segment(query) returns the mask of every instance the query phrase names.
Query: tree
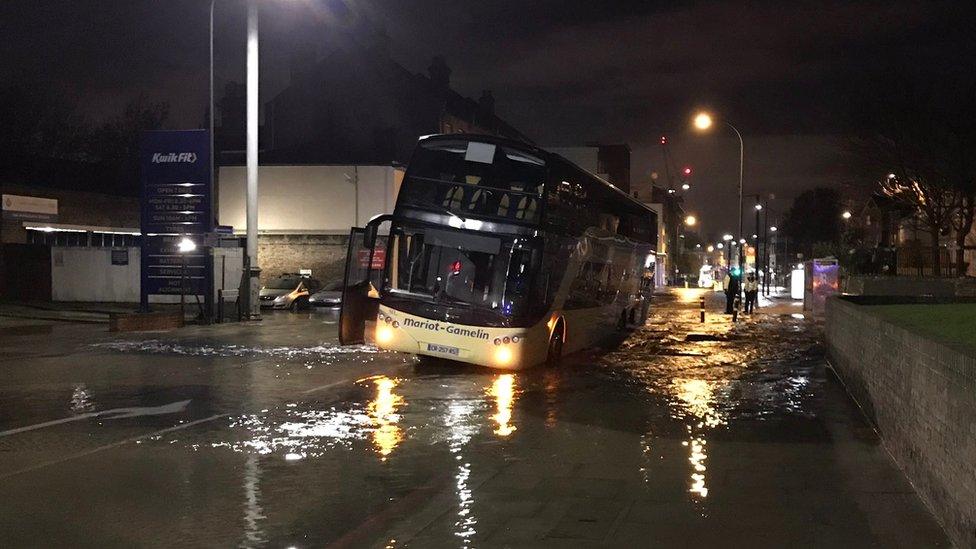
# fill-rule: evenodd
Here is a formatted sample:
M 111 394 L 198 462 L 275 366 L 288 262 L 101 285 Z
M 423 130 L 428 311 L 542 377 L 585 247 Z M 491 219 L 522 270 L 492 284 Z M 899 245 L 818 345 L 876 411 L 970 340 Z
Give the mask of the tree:
M 796 198 L 786 215 L 782 229 L 788 235 L 795 246 L 796 251 L 808 257 L 813 253 L 815 243 L 839 243 L 842 231 L 842 208 L 839 192 L 834 189 L 820 187 L 805 191 Z
M 941 274 L 940 237 L 954 231 L 957 247 L 956 270 L 961 274 L 965 269 L 964 253 L 966 237 L 972 228 L 976 205 L 976 160 L 972 157 L 976 146 L 976 82 L 971 75 L 956 78 L 913 75 L 907 68 L 887 71 L 871 85 L 872 95 L 853 103 L 860 116 L 855 126 L 861 129 L 861 135 L 851 143 L 851 151 L 861 158 L 875 180 L 881 179 L 880 187 L 883 193 L 911 207 L 930 235 L 933 273 L 936 277 Z
M 129 103 L 121 115 L 107 121 L 93 131 L 89 141 L 89 149 L 91 156 L 115 174 L 115 178 L 123 188 L 131 190 L 138 180 L 139 164 L 139 151 L 142 133 L 146 131 L 160 129 L 168 117 L 169 108 L 167 103 L 153 103 L 140 99 Z
M 76 113 L 74 106 L 41 84 L 15 84 L 0 88 L 0 118 L 3 122 L 3 130 L 0 134 L 0 148 L 6 161 L 30 162 L 39 159 L 55 158 L 64 159 L 81 159 L 84 155 L 84 146 L 88 133 L 88 129 L 82 117 Z
M 960 191 L 947 186 L 927 182 L 917 175 L 915 179 L 904 179 L 912 176 L 897 176 L 893 177 L 887 176 L 880 183 L 882 192 L 890 198 L 913 207 L 919 220 L 930 230 L 933 276 L 939 276 L 941 272 L 940 236 L 948 233 L 954 217 L 958 217 L 958 208 L 962 198 Z

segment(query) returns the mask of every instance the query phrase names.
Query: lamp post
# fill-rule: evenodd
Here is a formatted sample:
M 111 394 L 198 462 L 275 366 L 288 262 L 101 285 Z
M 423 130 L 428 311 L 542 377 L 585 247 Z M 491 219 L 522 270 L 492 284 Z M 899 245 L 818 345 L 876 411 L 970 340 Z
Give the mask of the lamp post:
M 258 52 L 258 11 L 257 0 L 248 0 L 247 12 L 246 69 L 246 212 L 247 305 L 248 319 L 260 321 L 259 284 L 260 269 L 257 264 L 258 210 L 258 109 L 259 105 Z
M 737 137 L 739 142 L 739 161 L 738 196 L 738 233 L 741 238 L 743 232 L 743 181 L 744 159 L 744 144 L 741 134 L 737 128 L 725 119 L 720 120 L 733 131 Z M 705 131 L 711 128 L 714 122 L 712 115 L 706 112 L 701 112 L 694 117 L 694 125 L 698 130 Z M 741 268 L 744 263 L 744 257 L 740 248 L 739 253 L 739 263 Z

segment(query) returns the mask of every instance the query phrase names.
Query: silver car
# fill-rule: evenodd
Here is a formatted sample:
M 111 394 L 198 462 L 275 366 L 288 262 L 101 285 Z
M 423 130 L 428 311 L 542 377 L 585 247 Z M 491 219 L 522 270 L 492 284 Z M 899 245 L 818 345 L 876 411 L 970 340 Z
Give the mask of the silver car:
M 321 290 L 310 296 L 309 301 L 310 305 L 314 307 L 326 307 L 333 308 L 341 306 L 342 300 L 343 281 L 339 280 L 325 284 Z
M 309 303 L 309 296 L 320 288 L 318 280 L 297 275 L 285 275 L 271 280 L 261 288 L 259 296 L 261 308 L 288 309 L 296 311 L 306 308 Z

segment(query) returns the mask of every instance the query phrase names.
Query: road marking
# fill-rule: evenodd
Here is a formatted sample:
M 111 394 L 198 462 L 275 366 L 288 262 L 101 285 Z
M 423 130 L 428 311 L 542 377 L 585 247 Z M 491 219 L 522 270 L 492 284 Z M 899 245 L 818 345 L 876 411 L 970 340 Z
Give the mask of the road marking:
M 300 393 L 303 395 L 307 395 L 316 392 L 333 388 L 343 385 L 351 383 L 349 379 L 340 381 L 324 385 L 303 391 Z
M 136 417 L 177 413 L 184 411 L 191 400 L 184 400 L 153 407 L 129 407 L 82 414 L 76 416 L 49 421 L 0 432 L 0 438 L 16 434 L 96 417 L 109 420 Z
M 148 438 L 165 434 L 219 419 L 231 415 L 226 413 L 216 415 L 182 424 L 126 439 L 71 455 L 66 457 L 36 464 L 26 468 L 0 475 L 0 481 L 22 474 L 30 472 L 53 465 L 84 457 L 103 451 Z

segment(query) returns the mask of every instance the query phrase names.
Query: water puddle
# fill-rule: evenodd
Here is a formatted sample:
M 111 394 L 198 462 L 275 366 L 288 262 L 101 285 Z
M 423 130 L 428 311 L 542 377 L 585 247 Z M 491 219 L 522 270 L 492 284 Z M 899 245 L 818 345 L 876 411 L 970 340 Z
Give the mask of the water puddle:
M 376 347 L 364 345 L 341 346 L 337 344 L 315 345 L 304 347 L 283 346 L 273 347 L 263 347 L 228 344 L 224 345 L 210 344 L 186 344 L 177 342 L 157 340 L 147 341 L 124 341 L 97 343 L 90 345 L 95 349 L 126 353 L 159 354 L 208 357 L 243 357 L 264 356 L 278 358 L 296 358 L 382 353 Z

